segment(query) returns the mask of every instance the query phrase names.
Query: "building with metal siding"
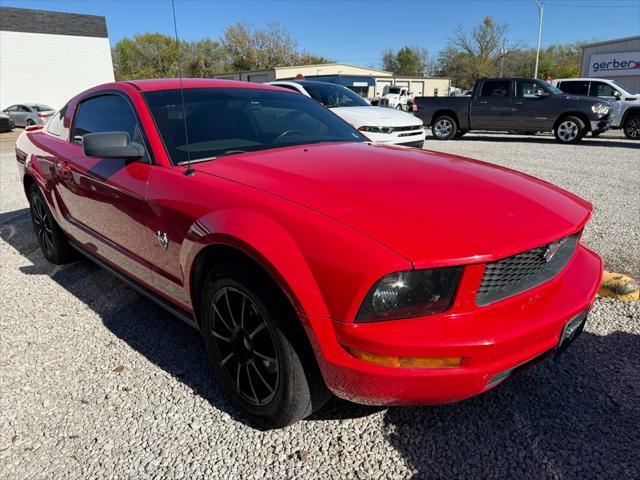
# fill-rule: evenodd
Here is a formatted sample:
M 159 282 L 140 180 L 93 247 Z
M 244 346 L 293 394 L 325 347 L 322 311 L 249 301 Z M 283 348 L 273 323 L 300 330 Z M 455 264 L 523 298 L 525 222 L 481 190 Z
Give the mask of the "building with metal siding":
M 444 96 L 448 95 L 451 80 L 443 78 L 394 76 L 392 72 L 340 63 L 325 64 L 278 67 L 272 69 L 256 71 L 243 71 L 214 75 L 215 78 L 231 79 L 263 83 L 278 80 L 292 80 L 298 78 L 303 78 L 311 80 L 327 81 L 343 85 L 372 100 L 382 95 L 384 87 L 393 85 L 407 86 L 413 95 L 420 96 Z
M 6 7 L 0 7 L 0 110 L 15 104 L 30 102 L 48 105 L 55 109 L 61 108 L 70 98 L 87 88 L 115 80 L 105 17 Z
M 635 36 L 587 44 L 583 46 L 581 70 L 581 77 L 604 78 L 612 80 L 626 88 L 632 93 L 640 93 L 640 36 Z

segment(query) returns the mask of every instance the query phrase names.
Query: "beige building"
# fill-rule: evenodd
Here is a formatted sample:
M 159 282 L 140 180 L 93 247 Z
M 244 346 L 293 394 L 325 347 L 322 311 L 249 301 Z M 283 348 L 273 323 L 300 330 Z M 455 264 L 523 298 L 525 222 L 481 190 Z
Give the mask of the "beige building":
M 214 75 L 214 78 L 239 80 L 263 83 L 278 80 L 290 80 L 304 78 L 310 80 L 321 80 L 343 85 L 355 91 L 364 97 L 374 99 L 382 95 L 385 86 L 407 86 L 413 96 L 447 96 L 451 85 L 450 78 L 409 77 L 394 76 L 392 72 L 340 63 L 325 64 L 279 67 L 267 70 L 253 71 L 244 71 Z

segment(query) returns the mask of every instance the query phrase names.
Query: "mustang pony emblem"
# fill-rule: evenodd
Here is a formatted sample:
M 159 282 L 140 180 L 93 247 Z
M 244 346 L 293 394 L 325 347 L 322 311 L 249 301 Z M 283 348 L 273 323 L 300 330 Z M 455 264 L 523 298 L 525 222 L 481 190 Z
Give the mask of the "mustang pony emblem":
M 553 259 L 562 246 L 566 242 L 566 238 L 558 241 L 550 243 L 547 247 L 543 255 L 543 258 L 547 264 Z
M 156 236 L 157 239 L 161 246 L 165 252 L 168 248 L 169 240 L 166 233 L 162 233 L 159 231 L 157 231 Z

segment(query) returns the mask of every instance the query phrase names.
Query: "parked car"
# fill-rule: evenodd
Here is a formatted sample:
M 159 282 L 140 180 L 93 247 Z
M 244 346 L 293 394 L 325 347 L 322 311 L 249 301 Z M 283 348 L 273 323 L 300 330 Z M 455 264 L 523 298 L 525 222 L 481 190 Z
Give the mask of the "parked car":
M 3 112 L 12 118 L 16 126 L 24 127 L 46 123 L 50 116 L 54 114 L 56 111 L 47 105 L 39 104 L 26 103 L 13 105 L 5 109 Z
M 321 407 L 331 392 L 350 401 L 381 405 L 439 404 L 462 400 L 488 390 L 544 356 L 559 353 L 580 334 L 600 283 L 603 262 L 579 241 L 592 210 L 591 204 L 549 183 L 492 164 L 423 150 L 392 148 L 372 144 L 361 133 L 308 97 L 268 85 L 205 79 L 120 81 L 96 87 L 74 97 L 47 125 L 27 128 L 16 141 L 17 166 L 29 201 L 33 227 L 43 255 L 56 265 L 72 259 L 74 251 L 81 252 L 201 332 L 216 379 L 235 405 L 261 427 L 279 427 L 295 422 Z
M 0 112 L 0 132 L 6 132 L 11 131 L 13 130 L 15 126 L 14 122 L 10 116 L 4 113 Z
M 435 139 L 446 140 L 459 137 L 472 130 L 484 130 L 525 132 L 554 131 L 556 140 L 561 143 L 577 143 L 589 131 L 597 134 L 607 130 L 611 122 L 610 105 L 604 100 L 568 95 L 541 80 L 522 78 L 496 78 L 478 80 L 470 97 L 418 97 L 414 100 L 416 109 L 415 114 L 423 120 L 426 126 L 431 126 Z
M 640 93 L 631 94 L 624 87 L 611 80 L 598 78 L 576 78 L 574 79 L 561 79 L 553 80 L 552 84 L 567 94 L 596 97 L 607 99 L 612 107 L 611 120 L 611 128 L 618 129 L 622 129 L 626 137 L 633 140 L 640 140 Z
M 422 121 L 413 115 L 405 112 L 397 111 L 371 105 L 368 101 L 346 87 L 328 82 L 314 81 L 275 81 L 268 84 L 296 91 L 314 99 L 319 102 L 377 143 L 408 146 L 422 148 L 424 143 L 425 133 Z

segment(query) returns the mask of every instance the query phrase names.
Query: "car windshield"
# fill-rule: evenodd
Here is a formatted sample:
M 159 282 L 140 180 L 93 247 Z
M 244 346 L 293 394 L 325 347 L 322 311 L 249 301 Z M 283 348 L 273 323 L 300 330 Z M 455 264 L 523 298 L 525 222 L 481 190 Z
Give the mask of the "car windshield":
M 391 94 L 399 94 L 401 93 L 401 89 L 397 87 L 392 87 L 387 91 Z
M 30 106 L 32 110 L 39 112 L 44 111 L 50 111 L 54 110 L 50 107 L 49 106 L 40 104 L 41 105 L 32 105 Z
M 182 164 L 188 161 L 203 161 L 223 155 L 276 148 L 285 146 L 329 142 L 362 142 L 368 140 L 351 126 L 309 98 L 295 93 L 247 88 L 202 88 L 204 89 L 184 89 L 184 116 L 180 90 L 151 91 L 143 94 L 172 161 L 176 164 Z
M 313 99 L 319 102 L 328 108 L 337 107 L 370 106 L 369 103 L 356 93 L 349 89 L 343 86 L 330 83 L 318 83 L 308 83 L 302 84 L 305 89 Z
M 560 89 L 550 84 L 546 83 L 545 86 L 552 94 L 559 95 L 564 94 L 564 92 Z
M 630 95 L 630 91 L 625 87 L 622 86 L 616 82 L 612 80 L 609 80 L 609 82 L 624 94 L 629 95 Z

